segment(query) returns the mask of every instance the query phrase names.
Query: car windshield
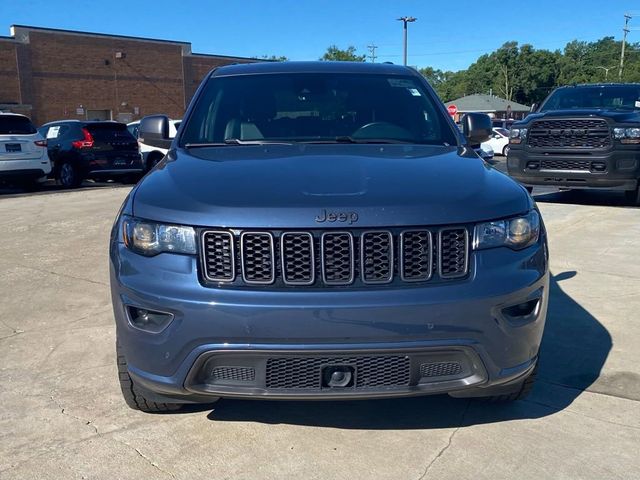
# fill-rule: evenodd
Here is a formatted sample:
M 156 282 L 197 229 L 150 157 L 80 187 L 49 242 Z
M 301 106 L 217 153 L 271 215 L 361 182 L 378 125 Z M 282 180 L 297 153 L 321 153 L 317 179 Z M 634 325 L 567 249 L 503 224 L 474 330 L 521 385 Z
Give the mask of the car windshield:
M 547 99 L 540 109 L 540 112 L 555 110 L 578 109 L 640 109 L 640 85 L 612 85 L 610 86 L 598 86 L 586 87 L 564 88 L 557 90 Z
M 457 139 L 445 116 L 439 111 L 435 98 L 418 79 L 412 77 L 371 74 L 306 74 L 291 74 L 243 75 L 213 78 L 209 80 L 189 119 L 181 139 L 181 145 L 188 146 L 231 143 L 296 142 L 410 143 L 440 145 L 455 145 Z
M 36 129 L 28 118 L 15 115 L 0 115 L 0 135 L 15 134 L 19 134 L 28 135 L 36 133 Z
M 509 136 L 509 130 L 502 128 L 495 128 L 494 131 L 495 132 L 507 137 Z

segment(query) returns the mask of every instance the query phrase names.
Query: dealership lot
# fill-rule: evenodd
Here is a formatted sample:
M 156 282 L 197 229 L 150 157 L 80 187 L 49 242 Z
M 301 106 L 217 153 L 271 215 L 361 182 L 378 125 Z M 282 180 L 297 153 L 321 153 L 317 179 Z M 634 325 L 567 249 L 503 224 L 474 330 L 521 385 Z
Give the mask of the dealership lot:
M 107 252 L 109 228 L 117 210 L 130 188 L 118 186 L 0 197 L 0 401 L 0 478 L 284 478 L 474 478 L 635 478 L 640 467 L 640 355 L 636 347 L 640 339 L 640 268 L 636 260 L 640 244 L 640 209 L 626 208 L 617 194 L 542 191 L 537 197 L 549 231 L 553 279 L 548 322 L 543 344 L 540 381 L 529 400 L 504 406 L 438 397 L 340 403 L 269 402 L 224 400 L 215 405 L 172 415 L 147 415 L 127 409 L 118 390 L 114 351 L 114 331 L 109 294 Z

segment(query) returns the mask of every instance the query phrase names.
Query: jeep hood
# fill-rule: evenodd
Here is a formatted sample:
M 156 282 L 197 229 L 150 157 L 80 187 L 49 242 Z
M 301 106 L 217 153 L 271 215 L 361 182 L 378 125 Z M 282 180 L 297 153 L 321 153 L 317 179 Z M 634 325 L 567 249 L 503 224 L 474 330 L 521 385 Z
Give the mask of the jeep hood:
M 527 212 L 532 207 L 532 201 L 523 188 L 507 176 L 489 166 L 469 150 L 447 147 L 399 145 L 297 145 L 230 146 L 171 151 L 164 162 L 144 178 L 135 189 L 132 208 L 134 216 L 170 223 L 203 226 L 254 228 L 345 228 L 350 222 L 316 222 L 316 216 L 322 217 L 323 212 L 355 212 L 359 220 L 352 227 L 440 225 L 460 224 L 501 218 Z

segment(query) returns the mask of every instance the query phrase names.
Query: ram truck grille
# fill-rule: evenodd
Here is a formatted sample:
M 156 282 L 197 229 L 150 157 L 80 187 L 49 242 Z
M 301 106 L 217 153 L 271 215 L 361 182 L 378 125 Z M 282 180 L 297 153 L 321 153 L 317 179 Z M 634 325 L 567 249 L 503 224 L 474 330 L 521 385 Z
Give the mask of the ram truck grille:
M 533 121 L 527 136 L 527 144 L 533 148 L 570 149 L 599 149 L 608 148 L 611 144 L 611 133 L 608 123 L 601 119 L 552 119 Z
M 378 285 L 450 280 L 467 276 L 469 269 L 469 230 L 465 227 L 444 228 L 359 230 L 341 231 L 275 231 L 203 230 L 200 234 L 200 249 L 202 276 L 205 284 L 244 286 L 251 285 L 337 287 Z

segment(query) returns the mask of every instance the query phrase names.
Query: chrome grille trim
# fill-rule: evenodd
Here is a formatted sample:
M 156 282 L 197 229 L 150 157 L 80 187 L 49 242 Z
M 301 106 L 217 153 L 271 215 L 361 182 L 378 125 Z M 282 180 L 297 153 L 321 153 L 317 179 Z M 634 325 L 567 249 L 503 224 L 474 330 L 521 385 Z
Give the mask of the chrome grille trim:
M 312 234 L 308 232 L 297 231 L 295 232 L 286 232 L 281 235 L 280 240 L 281 269 L 283 282 L 287 285 L 298 285 L 302 286 L 307 285 L 312 285 L 315 281 L 315 251 L 314 238 Z M 285 250 L 286 237 L 295 235 L 308 237 L 310 245 L 310 280 L 306 282 L 291 280 L 287 280 L 287 270 L 286 266 L 287 258 Z
M 431 279 L 433 275 L 433 236 L 430 230 L 423 229 L 413 229 L 400 232 L 399 251 L 400 257 L 399 262 L 400 278 L 406 282 L 418 282 L 427 281 Z M 405 236 L 412 233 L 426 233 L 428 236 L 429 249 L 428 256 L 428 275 L 424 277 L 412 278 L 408 278 L 405 271 L 406 250 L 405 249 Z
M 394 273 L 394 258 L 395 254 L 394 247 L 393 236 L 391 232 L 386 230 L 371 230 L 362 232 L 360 236 L 360 270 L 362 282 L 366 284 L 386 284 L 393 281 Z M 365 256 L 371 252 L 366 251 L 365 244 L 367 235 L 377 235 L 382 234 L 388 236 L 389 248 L 389 253 L 388 272 L 387 278 L 380 280 L 375 280 L 367 279 Z
M 206 280 L 213 282 L 219 282 L 230 283 L 234 281 L 236 277 L 236 268 L 235 239 L 232 233 L 227 231 L 215 230 L 206 230 L 201 233 L 201 262 L 203 269 L 203 274 Z M 206 253 L 207 251 L 207 234 L 213 234 L 223 236 L 229 238 L 231 263 L 231 277 L 214 277 L 210 276 L 207 261 L 209 257 Z
M 304 231 L 221 229 L 201 229 L 199 233 L 201 282 L 224 287 L 273 286 L 279 288 L 298 286 L 312 288 L 353 286 L 359 289 L 371 285 L 391 285 L 436 283 L 466 277 L 470 271 L 471 239 L 469 225 L 461 226 L 402 228 L 394 227 L 378 229 L 328 230 L 311 229 Z
M 469 234 L 467 228 L 461 226 L 459 227 L 449 227 L 443 228 L 438 231 L 438 274 L 441 278 L 446 279 L 460 278 L 466 276 L 468 272 L 469 252 Z M 442 272 L 443 256 L 442 237 L 445 232 L 455 231 L 460 230 L 464 232 L 463 236 L 464 238 L 464 257 L 463 270 L 454 274 L 446 274 Z
M 350 232 L 338 231 L 325 232 L 321 235 L 321 239 L 320 243 L 321 247 L 321 256 L 322 278 L 323 282 L 327 285 L 350 285 L 355 279 L 355 262 L 354 241 L 353 236 Z M 344 280 L 331 280 L 327 279 L 326 251 L 326 238 L 333 236 L 343 236 L 343 235 L 348 237 L 349 243 L 350 267 L 350 275 L 348 279 Z
M 274 244 L 274 238 L 272 232 L 260 231 L 246 231 L 241 234 L 240 239 L 241 262 L 242 266 L 242 276 L 245 283 L 256 285 L 268 285 L 274 283 L 275 279 L 275 270 L 276 260 Z M 245 243 L 245 238 L 251 235 L 258 237 L 263 236 L 269 237 L 269 243 L 271 259 L 271 274 L 269 279 L 263 280 L 254 280 L 247 278 L 247 259 Z

